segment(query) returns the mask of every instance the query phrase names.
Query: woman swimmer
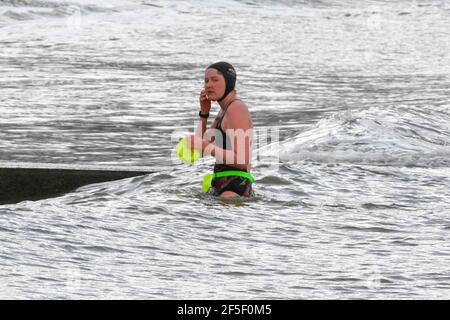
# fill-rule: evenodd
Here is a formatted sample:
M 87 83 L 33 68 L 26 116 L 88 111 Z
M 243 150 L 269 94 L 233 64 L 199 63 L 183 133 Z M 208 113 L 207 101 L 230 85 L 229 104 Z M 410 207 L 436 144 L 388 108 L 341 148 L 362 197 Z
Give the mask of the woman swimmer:
M 194 148 L 217 159 L 214 168 L 214 173 L 222 177 L 215 176 L 211 182 L 212 194 L 225 198 L 241 196 L 250 197 L 252 193 L 252 178 L 250 174 L 252 153 L 251 147 L 252 143 L 253 127 L 251 117 L 248 109 L 244 102 L 238 98 L 235 88 L 236 74 L 234 67 L 230 64 L 225 62 L 220 62 L 210 65 L 205 72 L 205 82 L 200 94 L 200 110 L 199 114 L 200 120 L 196 134 L 188 137 L 187 141 L 189 148 Z M 210 128 L 206 130 L 212 100 L 217 101 L 221 108 Z

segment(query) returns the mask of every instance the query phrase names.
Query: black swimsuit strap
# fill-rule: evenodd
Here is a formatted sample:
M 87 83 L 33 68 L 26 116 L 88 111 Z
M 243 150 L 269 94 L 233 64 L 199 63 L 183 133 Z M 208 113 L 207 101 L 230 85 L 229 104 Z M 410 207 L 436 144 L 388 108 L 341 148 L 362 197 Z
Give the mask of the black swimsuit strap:
M 222 121 L 229 106 L 234 102 L 241 99 L 236 98 L 234 99 L 228 103 L 229 104 L 225 107 L 223 112 L 221 116 L 219 117 L 218 118 L 216 126 L 216 128 L 222 131 L 223 132 L 222 128 L 221 127 Z

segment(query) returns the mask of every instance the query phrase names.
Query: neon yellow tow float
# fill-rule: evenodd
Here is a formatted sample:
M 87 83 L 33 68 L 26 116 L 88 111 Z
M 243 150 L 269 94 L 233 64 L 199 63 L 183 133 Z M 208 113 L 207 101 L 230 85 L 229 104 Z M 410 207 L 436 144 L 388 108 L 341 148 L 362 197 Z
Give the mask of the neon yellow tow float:
M 198 150 L 189 148 L 187 142 L 187 138 L 185 137 L 181 139 L 180 139 L 176 147 L 176 150 L 177 154 L 181 160 L 187 163 L 192 164 L 200 158 L 200 153 Z
M 212 186 L 212 179 L 217 178 L 228 176 L 240 176 L 249 179 L 254 184 L 255 180 L 251 174 L 246 172 L 240 171 L 235 171 L 231 171 L 219 172 L 206 174 L 203 179 L 202 186 L 203 191 L 206 193 L 209 191 Z M 187 163 L 192 164 L 200 158 L 200 152 L 195 149 L 190 149 L 188 146 L 186 137 L 181 139 L 180 139 L 176 147 L 177 154 L 181 160 Z

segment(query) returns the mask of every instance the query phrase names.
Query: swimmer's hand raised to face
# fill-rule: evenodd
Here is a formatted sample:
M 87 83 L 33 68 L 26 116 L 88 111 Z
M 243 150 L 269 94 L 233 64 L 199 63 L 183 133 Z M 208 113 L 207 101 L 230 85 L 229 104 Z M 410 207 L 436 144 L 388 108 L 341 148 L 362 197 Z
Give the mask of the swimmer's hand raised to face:
M 211 107 L 211 101 L 206 93 L 207 92 L 203 89 L 200 94 L 200 100 L 199 98 L 201 110 L 202 115 L 203 114 L 209 114 Z

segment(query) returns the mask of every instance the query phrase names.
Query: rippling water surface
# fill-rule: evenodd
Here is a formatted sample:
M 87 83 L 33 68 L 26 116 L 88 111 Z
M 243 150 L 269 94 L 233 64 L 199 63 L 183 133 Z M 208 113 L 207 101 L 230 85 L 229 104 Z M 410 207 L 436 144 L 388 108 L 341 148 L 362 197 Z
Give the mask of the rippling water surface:
M 130 0 L 65 2 L 25 0 L 0 0 L 0 129 L 1 162 L 149 166 L 155 173 L 140 177 L 86 186 L 62 197 L 0 206 L 0 298 L 101 299 L 233 298 L 448 299 L 450 286 L 450 169 L 450 45 L 449 38 L 450 7 L 447 1 L 296 1 L 164 1 Z M 200 180 L 211 168 L 211 161 L 202 161 L 192 167 L 172 161 L 176 135 L 192 130 L 198 113 L 197 96 L 201 88 L 204 68 L 217 60 L 231 61 L 238 71 L 238 93 L 250 107 L 255 129 L 279 135 L 269 146 L 256 145 L 254 199 L 226 203 L 201 193 Z M 260 160 L 275 155 L 274 162 Z

